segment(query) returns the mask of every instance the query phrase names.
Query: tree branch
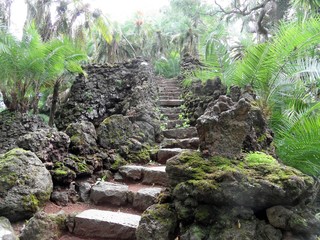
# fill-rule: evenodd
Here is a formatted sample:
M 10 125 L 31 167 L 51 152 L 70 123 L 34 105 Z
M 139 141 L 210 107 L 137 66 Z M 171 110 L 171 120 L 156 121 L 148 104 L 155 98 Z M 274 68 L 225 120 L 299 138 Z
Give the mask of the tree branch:
M 262 3 L 248 10 L 248 6 L 247 6 L 242 10 L 238 7 L 234 7 L 236 8 L 230 11 L 226 11 L 222 6 L 218 4 L 216 0 L 215 0 L 215 4 L 219 7 L 220 11 L 221 12 L 225 14 L 225 15 L 236 14 L 244 16 L 250 15 L 253 12 L 260 9 L 264 8 L 267 3 L 271 1 L 272 0 L 266 0 Z

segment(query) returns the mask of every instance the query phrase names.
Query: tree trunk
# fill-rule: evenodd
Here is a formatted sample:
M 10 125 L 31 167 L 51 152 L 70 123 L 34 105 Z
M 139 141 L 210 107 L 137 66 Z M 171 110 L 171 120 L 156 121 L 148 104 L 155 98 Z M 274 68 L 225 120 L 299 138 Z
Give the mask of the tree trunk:
M 48 123 L 50 127 L 52 127 L 54 123 L 54 119 L 56 110 L 59 97 L 59 94 L 60 82 L 61 81 L 57 80 L 54 85 L 52 100 L 50 111 L 49 123 Z

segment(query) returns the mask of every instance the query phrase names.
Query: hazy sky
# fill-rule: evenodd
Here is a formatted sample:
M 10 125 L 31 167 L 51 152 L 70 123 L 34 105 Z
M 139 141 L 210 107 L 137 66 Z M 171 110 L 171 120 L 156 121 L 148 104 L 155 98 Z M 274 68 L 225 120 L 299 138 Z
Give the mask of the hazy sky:
M 168 5 L 170 0 L 83 0 L 90 4 L 93 9 L 97 8 L 101 10 L 106 14 L 111 17 L 111 19 L 115 21 L 122 22 L 129 18 L 138 11 L 142 12 L 145 15 L 156 15 L 161 7 Z M 11 27 L 12 31 L 17 33 L 17 35 L 21 34 L 21 30 L 26 17 L 26 7 L 25 0 L 14 0 L 12 5 L 11 22 Z
M 164 6 L 169 4 L 170 0 L 83 0 L 90 4 L 93 9 L 97 8 L 101 10 L 109 16 L 115 21 L 122 22 L 129 18 L 138 11 L 142 12 L 146 16 L 155 16 L 159 13 L 159 9 Z M 25 0 L 14 0 L 12 5 L 11 22 L 11 30 L 19 35 L 21 34 L 23 24 L 25 20 L 26 16 L 26 7 Z M 231 0 L 217 0 L 222 5 L 226 5 Z M 203 0 L 209 3 L 214 3 L 214 0 Z

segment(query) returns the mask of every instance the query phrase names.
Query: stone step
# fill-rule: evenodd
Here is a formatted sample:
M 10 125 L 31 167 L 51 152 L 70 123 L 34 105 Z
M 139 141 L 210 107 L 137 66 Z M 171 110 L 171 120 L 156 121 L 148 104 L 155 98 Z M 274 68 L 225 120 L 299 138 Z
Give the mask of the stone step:
M 128 240 L 132 240 L 136 239 L 135 234 L 136 228 L 138 227 L 141 216 L 137 215 L 119 212 L 104 211 L 100 210 L 91 209 L 82 212 L 76 215 L 74 221 L 74 226 L 73 233 L 77 236 L 104 239 L 111 239 Z
M 92 186 L 90 194 L 90 199 L 94 204 L 99 205 L 127 206 L 132 207 L 137 210 L 142 211 L 146 210 L 150 206 L 156 203 L 156 199 L 161 192 L 163 188 L 159 187 L 153 187 L 147 186 L 140 189 L 136 192 L 129 190 L 128 186 L 124 184 L 119 184 L 108 182 L 100 182 L 99 184 Z
M 194 138 L 178 139 L 170 139 L 166 138 L 162 141 L 161 146 L 163 148 L 176 148 L 189 149 L 193 149 L 195 150 L 199 148 L 199 138 L 197 137 L 192 137 Z
M 181 88 L 174 88 L 170 87 L 172 88 L 159 88 L 159 93 L 165 93 L 180 92 L 181 94 Z
M 162 148 L 158 151 L 157 156 L 157 162 L 158 162 L 162 164 L 166 164 L 167 160 L 174 156 L 178 155 L 179 154 L 184 151 L 189 151 L 184 149 L 178 148 Z
M 183 113 L 165 113 L 167 114 L 163 113 L 164 118 L 166 118 L 170 120 L 179 120 L 179 115 Z
M 177 100 L 178 99 L 174 100 L 159 100 L 158 102 L 160 106 L 181 106 L 184 102 L 184 100 L 179 100 L 181 99 Z
M 163 92 L 159 94 L 159 98 L 166 97 L 173 97 L 180 98 L 181 93 L 179 92 L 172 92 L 166 93 L 168 92 Z
M 168 179 L 167 175 L 165 171 L 165 166 L 156 166 L 150 167 L 140 166 L 130 165 L 126 165 L 121 167 L 120 166 L 119 172 L 125 180 L 132 181 L 139 181 L 143 183 L 144 184 L 154 185 L 167 186 L 168 184 Z
M 179 107 L 160 107 L 160 109 L 159 109 L 161 113 L 165 114 L 166 113 L 179 113 L 183 110 Z
M 172 82 L 168 83 L 157 83 L 158 87 L 181 87 L 181 84 L 177 82 Z
M 165 122 L 166 126 L 166 129 L 171 129 L 175 128 L 179 126 L 182 126 L 184 121 L 182 120 L 169 120 Z M 164 115 L 166 115 L 165 113 Z
M 184 128 L 170 129 L 162 131 L 164 137 L 167 138 L 178 139 L 182 139 L 198 137 L 197 131 L 195 127 L 187 127 L 189 128 Z

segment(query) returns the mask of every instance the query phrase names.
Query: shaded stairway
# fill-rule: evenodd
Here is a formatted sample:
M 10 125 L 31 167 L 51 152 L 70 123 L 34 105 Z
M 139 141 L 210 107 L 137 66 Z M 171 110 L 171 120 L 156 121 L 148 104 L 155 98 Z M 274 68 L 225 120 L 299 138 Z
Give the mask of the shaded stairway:
M 159 79 L 157 82 L 159 89 L 159 107 L 162 118 L 161 123 L 164 128 L 162 131 L 164 138 L 160 145 L 157 155 L 157 162 L 161 165 L 149 166 L 128 165 L 121 167 L 112 180 L 108 182 L 100 182 L 90 187 L 90 199 L 93 204 L 93 208 L 82 212 L 75 216 L 74 227 L 71 234 L 64 236 L 59 240 L 104 239 L 135 239 L 135 232 L 141 218 L 140 215 L 144 210 L 155 202 L 157 197 L 168 184 L 167 175 L 165 171 L 165 165 L 167 160 L 185 150 L 193 150 L 198 149 L 199 141 L 195 127 L 183 127 L 185 121 L 183 118 L 183 105 L 184 101 L 181 97 L 182 93 L 182 89 L 179 82 L 175 79 Z M 113 206 L 109 211 L 100 209 L 105 206 Z
M 176 155 L 185 150 L 194 149 L 192 150 L 198 149 L 199 145 L 199 139 L 197 133 L 196 127 L 184 127 L 185 119 L 183 119 L 183 110 L 182 108 L 184 101 L 181 97 L 182 93 L 182 89 L 181 85 L 177 79 L 161 79 L 157 81 L 159 89 L 159 102 L 161 117 L 161 123 L 164 128 L 163 133 L 164 138 L 160 145 L 160 149 L 157 156 L 157 161 L 162 164 L 165 164 L 168 159 Z

